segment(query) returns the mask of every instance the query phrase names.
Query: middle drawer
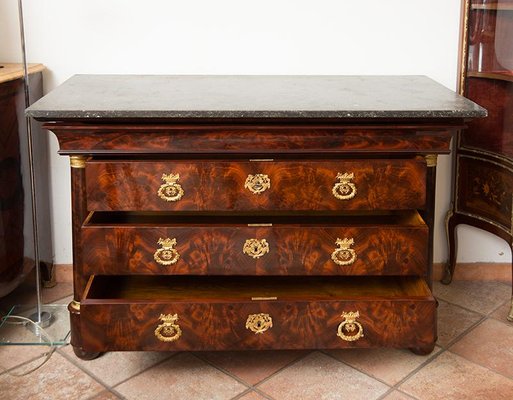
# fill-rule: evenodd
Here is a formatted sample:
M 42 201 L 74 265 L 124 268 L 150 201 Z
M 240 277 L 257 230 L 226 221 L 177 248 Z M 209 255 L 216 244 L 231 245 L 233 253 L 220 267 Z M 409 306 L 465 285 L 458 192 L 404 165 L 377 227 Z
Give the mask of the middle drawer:
M 425 208 L 426 194 L 426 163 L 422 156 L 410 159 L 310 160 L 295 161 L 291 160 L 257 161 L 241 160 L 106 161 L 92 159 L 86 163 L 87 205 L 90 211 L 238 211 L 287 211 L 400 210 Z
M 264 217 L 187 217 L 174 215 L 123 213 L 92 213 L 81 230 L 81 244 L 84 269 L 85 274 L 142 274 L 209 275 L 423 275 L 426 269 L 428 254 L 428 228 L 416 211 L 401 214 L 315 217 L 268 217 L 273 223 L 265 223 Z

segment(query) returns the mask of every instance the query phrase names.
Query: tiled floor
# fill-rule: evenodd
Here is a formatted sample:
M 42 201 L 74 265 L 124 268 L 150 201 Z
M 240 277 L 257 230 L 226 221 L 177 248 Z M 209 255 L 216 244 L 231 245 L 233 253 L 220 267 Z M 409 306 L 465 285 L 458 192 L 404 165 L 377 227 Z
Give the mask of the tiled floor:
M 439 300 L 439 341 L 435 351 L 428 356 L 417 356 L 406 350 L 380 349 L 317 351 L 173 353 L 112 352 L 90 362 L 77 359 L 69 346 L 59 348 L 48 362 L 31 374 L 21 377 L 14 376 L 40 363 L 47 348 L 8 346 L 0 348 L 0 400 L 35 399 L 53 400 L 68 399 L 91 399 L 100 400 L 123 399 L 240 399 L 244 400 L 281 399 L 307 400 L 312 399 L 383 399 L 387 400 L 430 399 L 513 399 L 513 323 L 507 322 L 506 317 L 509 307 L 511 287 L 505 283 L 490 281 L 455 281 L 449 287 L 436 283 L 434 291 Z M 56 303 L 68 301 L 71 290 L 70 284 L 62 283 L 56 287 L 44 290 L 44 299 Z M 26 285 L 13 295 L 0 300 L 0 311 L 18 300 L 31 301 L 33 289 Z

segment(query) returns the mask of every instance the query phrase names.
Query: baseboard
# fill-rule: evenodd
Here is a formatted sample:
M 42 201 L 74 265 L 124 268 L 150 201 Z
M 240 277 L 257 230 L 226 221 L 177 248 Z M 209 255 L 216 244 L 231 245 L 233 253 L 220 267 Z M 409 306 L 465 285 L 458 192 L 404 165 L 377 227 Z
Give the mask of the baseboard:
M 481 280 L 486 281 L 491 280 L 498 281 L 502 281 L 510 283 L 512 279 L 512 265 L 509 263 L 459 263 L 456 267 L 453 279 L 456 280 Z M 72 264 L 54 264 L 56 282 L 73 282 L 72 268 Z M 443 276 L 446 263 L 435 263 L 434 265 L 433 272 L 434 280 L 440 280 Z
M 457 263 L 454 274 L 453 280 L 468 280 L 491 281 L 503 281 L 509 283 L 512 281 L 512 264 L 508 263 L 486 263 L 481 262 L 477 263 Z M 435 263 L 433 267 L 433 276 L 434 280 L 441 280 L 444 274 L 446 263 Z
M 55 281 L 58 282 L 73 282 L 73 277 L 72 264 L 54 264 L 54 269 Z

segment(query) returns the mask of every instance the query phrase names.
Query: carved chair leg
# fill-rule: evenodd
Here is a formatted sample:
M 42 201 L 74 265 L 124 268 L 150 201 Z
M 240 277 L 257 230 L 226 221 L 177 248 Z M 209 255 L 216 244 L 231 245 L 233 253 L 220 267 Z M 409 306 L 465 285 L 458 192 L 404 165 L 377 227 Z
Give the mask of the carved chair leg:
M 507 315 L 507 320 L 513 322 L 513 297 L 512 297 L 510 310 L 508 316 Z
M 445 268 L 444 275 L 441 282 L 446 285 L 451 283 L 453 277 L 456 264 L 457 250 L 456 223 L 454 223 L 452 207 L 447 213 L 445 221 L 447 238 L 449 249 L 448 262 Z
M 507 315 L 507 320 L 513 322 L 513 296 L 512 294 L 510 310 L 508 316 Z M 513 258 L 513 238 L 512 238 L 510 246 L 511 252 Z M 512 286 L 513 284 L 513 259 L 512 261 Z

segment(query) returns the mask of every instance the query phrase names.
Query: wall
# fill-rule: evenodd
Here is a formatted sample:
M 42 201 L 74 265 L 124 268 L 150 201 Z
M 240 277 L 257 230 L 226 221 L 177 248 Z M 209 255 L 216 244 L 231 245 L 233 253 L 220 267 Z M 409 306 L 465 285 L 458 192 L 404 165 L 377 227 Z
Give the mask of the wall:
M 171 0 L 136 1 L 132 0 L 24 0 L 28 61 L 45 63 L 45 91 L 49 91 L 76 73 L 190 74 L 418 74 L 427 75 L 454 90 L 456 83 L 460 6 L 460 0 L 328 0 L 306 1 L 300 0 L 218 1 L 198 0 L 179 1 Z M 55 263 L 71 263 L 70 191 L 68 159 L 57 156 L 58 145 L 52 135 L 50 143 L 51 192 Z M 509 262 L 511 254 L 506 242 L 471 227 L 460 227 L 460 262 L 483 261 Z M 17 0 L 0 0 L 0 60 L 16 62 L 21 60 L 17 19 Z M 447 258 L 443 220 L 450 201 L 450 157 L 443 156 L 439 158 L 435 253 L 435 261 L 441 262 Z

